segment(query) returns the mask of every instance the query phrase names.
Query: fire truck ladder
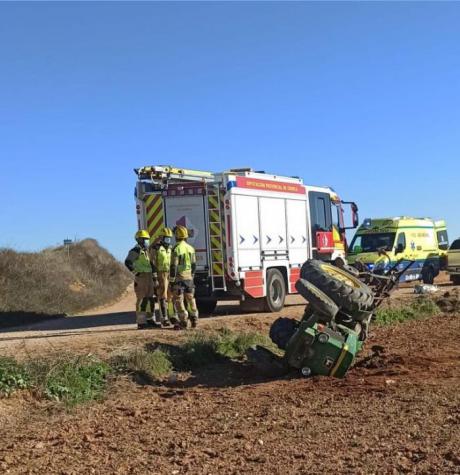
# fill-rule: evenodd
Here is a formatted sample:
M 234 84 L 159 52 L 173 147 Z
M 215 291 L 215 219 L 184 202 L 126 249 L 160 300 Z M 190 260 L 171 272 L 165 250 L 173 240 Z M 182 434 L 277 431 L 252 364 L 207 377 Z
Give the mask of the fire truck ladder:
M 207 183 L 206 188 L 206 195 L 208 206 L 209 238 L 208 257 L 210 262 L 209 271 L 211 280 L 212 290 L 226 290 L 225 273 L 224 248 L 224 231 L 222 223 L 222 207 L 221 196 L 219 183 Z

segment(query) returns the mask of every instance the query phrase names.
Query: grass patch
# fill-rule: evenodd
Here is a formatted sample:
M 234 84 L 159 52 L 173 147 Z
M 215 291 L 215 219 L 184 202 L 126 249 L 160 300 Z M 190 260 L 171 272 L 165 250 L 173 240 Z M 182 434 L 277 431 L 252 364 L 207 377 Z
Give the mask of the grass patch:
M 55 361 L 44 360 L 31 363 L 28 368 L 33 386 L 39 393 L 49 399 L 61 402 L 70 407 L 93 400 L 99 399 L 103 394 L 106 384 L 107 377 L 111 370 L 110 365 L 91 356 L 77 356 L 79 357 L 68 356 Z
M 175 356 L 174 366 L 183 369 L 191 369 L 200 367 L 215 363 L 225 358 L 241 358 L 249 348 L 257 344 L 268 344 L 268 339 L 260 334 L 253 332 L 233 332 L 226 328 L 221 328 L 215 332 L 209 333 L 201 332 L 197 332 L 188 337 Z
M 168 353 L 159 348 L 158 348 L 153 351 L 145 351 L 147 350 L 137 348 L 112 357 L 111 363 L 117 372 L 124 372 L 133 374 L 151 382 L 156 379 L 160 379 L 169 375 L 173 367 L 171 360 Z
M 389 325 L 397 323 L 401 323 L 410 320 L 421 320 L 436 315 L 440 313 L 440 309 L 433 300 L 422 297 L 417 299 L 408 306 L 381 309 L 377 311 L 375 323 L 378 325 Z
M 8 396 L 17 389 L 26 389 L 29 385 L 29 376 L 24 366 L 16 362 L 13 358 L 5 357 L 0 357 L 0 396 Z

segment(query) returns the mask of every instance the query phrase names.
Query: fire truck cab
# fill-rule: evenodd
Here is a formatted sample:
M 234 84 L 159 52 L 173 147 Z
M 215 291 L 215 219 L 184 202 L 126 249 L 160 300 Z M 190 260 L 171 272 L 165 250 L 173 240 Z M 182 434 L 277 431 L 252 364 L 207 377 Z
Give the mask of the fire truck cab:
M 202 312 L 213 312 L 218 300 L 239 300 L 243 306 L 257 310 L 278 311 L 283 308 L 286 295 L 296 293 L 295 286 L 303 261 L 313 257 L 342 265 L 346 263 L 346 242 L 343 212 L 345 204 L 351 206 L 353 229 L 358 225 L 357 205 L 352 202 L 343 202 L 332 188 L 304 185 L 300 178 L 279 176 L 255 171 L 249 168 L 233 169 L 220 173 L 182 169 L 168 166 L 147 166 L 135 170 L 138 178 L 135 191 L 137 220 L 139 229 L 147 229 L 154 240 L 164 226 L 184 225 L 189 229 L 189 243 L 196 248 L 197 266 L 195 281 L 197 302 Z

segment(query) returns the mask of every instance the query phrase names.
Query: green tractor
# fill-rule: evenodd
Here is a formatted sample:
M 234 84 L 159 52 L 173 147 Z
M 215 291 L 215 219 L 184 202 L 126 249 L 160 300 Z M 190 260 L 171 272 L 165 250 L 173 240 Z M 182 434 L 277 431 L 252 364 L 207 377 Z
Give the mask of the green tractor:
M 284 351 L 283 363 L 285 367 L 300 370 L 303 376 L 320 375 L 343 377 L 354 362 L 356 357 L 368 335 L 370 323 L 374 316 L 376 309 L 389 294 L 399 280 L 399 276 L 414 263 L 405 264 L 398 262 L 384 274 L 371 273 L 347 266 L 340 268 L 325 262 L 311 259 L 305 262 L 301 269 L 300 278 L 296 284 L 296 289 L 308 302 L 301 322 L 290 318 L 278 318 L 270 328 L 270 337 L 275 344 Z

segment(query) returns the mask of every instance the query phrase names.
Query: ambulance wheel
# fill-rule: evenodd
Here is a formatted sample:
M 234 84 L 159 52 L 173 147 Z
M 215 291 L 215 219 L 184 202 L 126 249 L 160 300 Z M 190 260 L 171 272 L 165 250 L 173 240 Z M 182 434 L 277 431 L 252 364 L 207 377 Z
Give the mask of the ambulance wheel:
M 214 312 L 217 305 L 217 299 L 197 299 L 196 302 L 197 306 L 200 316 L 209 315 L 213 313 Z
M 309 302 L 310 306 L 317 310 L 319 313 L 329 321 L 333 320 L 339 311 L 339 308 L 332 299 L 328 297 L 325 293 L 309 282 L 303 279 L 299 279 L 295 285 L 297 291 Z
M 270 328 L 269 335 L 271 340 L 276 344 L 279 349 L 285 350 L 287 345 L 289 341 L 296 331 L 298 326 L 298 322 L 294 319 L 281 317 L 274 321 Z
M 432 285 L 434 281 L 434 271 L 433 267 L 429 266 L 422 270 L 422 279 L 424 284 L 427 284 Z
M 265 301 L 265 310 L 268 312 L 277 312 L 281 310 L 284 306 L 286 295 L 286 286 L 284 278 L 280 271 L 277 269 L 269 269 L 267 272 L 267 285 Z
M 355 316 L 371 309 L 374 301 L 374 296 L 371 289 L 352 274 L 331 264 L 318 260 L 311 259 L 306 261 L 301 268 L 301 278 L 311 283 L 329 297 L 340 308 Z

